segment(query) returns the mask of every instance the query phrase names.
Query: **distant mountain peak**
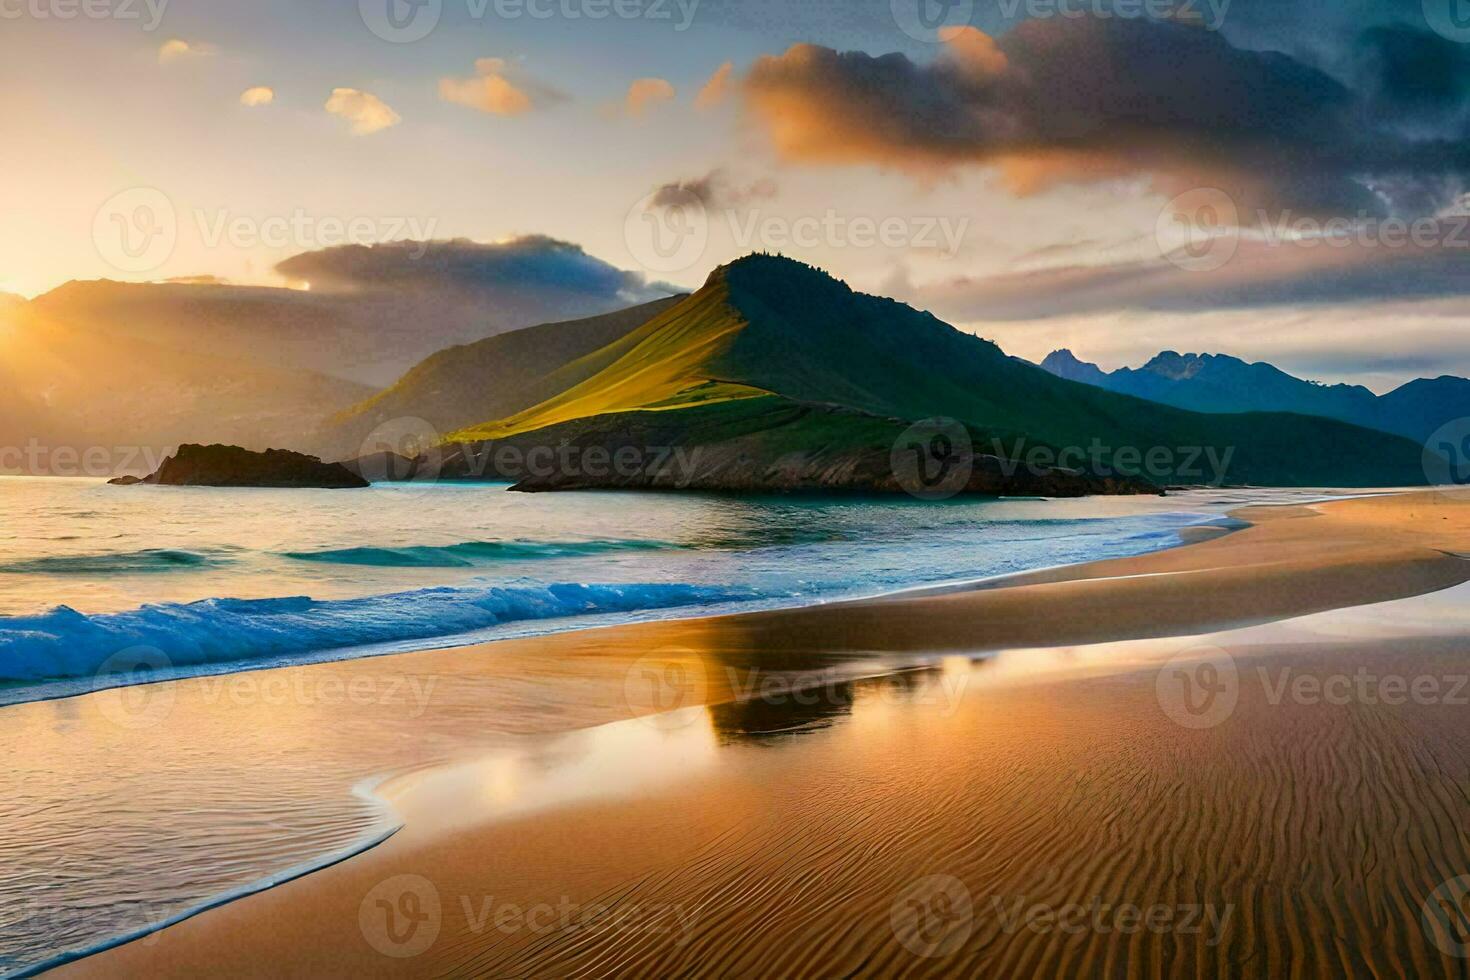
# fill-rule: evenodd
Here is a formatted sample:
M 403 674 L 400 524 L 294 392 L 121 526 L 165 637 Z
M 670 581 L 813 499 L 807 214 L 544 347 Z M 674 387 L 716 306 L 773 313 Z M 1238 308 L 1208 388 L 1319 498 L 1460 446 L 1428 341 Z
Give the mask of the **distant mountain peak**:
M 1210 355 L 1184 354 L 1170 350 L 1160 352 L 1139 370 L 1157 375 L 1173 380 L 1185 380 L 1195 376 L 1214 358 Z
M 1096 364 L 1079 360 L 1070 349 L 1063 348 L 1054 351 L 1043 360 L 1040 366 L 1045 370 L 1057 376 L 1071 380 L 1100 386 L 1107 374 Z
M 1200 354 L 1163 350 L 1139 369 L 1125 368 L 1109 373 L 1077 359 L 1070 350 L 1056 350 L 1040 366 L 1054 375 L 1192 411 L 1209 413 L 1284 412 L 1330 418 L 1420 441 L 1448 420 L 1470 416 L 1470 381 L 1452 376 L 1415 380 L 1381 397 L 1360 385 L 1338 384 L 1328 385 L 1295 377 L 1264 361 L 1249 362 L 1227 354 Z

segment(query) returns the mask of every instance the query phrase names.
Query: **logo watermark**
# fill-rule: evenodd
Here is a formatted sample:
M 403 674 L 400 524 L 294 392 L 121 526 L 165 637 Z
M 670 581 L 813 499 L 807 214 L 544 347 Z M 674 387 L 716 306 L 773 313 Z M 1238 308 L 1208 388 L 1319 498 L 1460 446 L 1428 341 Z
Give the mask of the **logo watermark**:
M 971 25 L 975 10 L 975 0 L 890 0 L 890 10 L 894 23 L 905 34 L 918 42 L 936 44 L 941 43 L 949 31 Z
M 1426 22 L 1432 30 L 1449 40 L 1459 43 L 1470 43 L 1470 5 L 1463 0 L 1422 0 L 1422 11 Z
M 1430 435 L 1424 445 L 1422 455 L 1423 472 L 1429 485 L 1441 487 L 1470 487 L 1470 418 L 1459 418 L 1447 422 Z
M 1240 695 L 1239 675 L 1234 658 L 1223 650 L 1213 647 L 1197 647 L 1179 653 L 1164 664 L 1157 673 L 1155 683 L 1156 700 L 1168 718 L 1183 727 L 1196 730 L 1213 728 L 1227 721 L 1235 711 Z
M 403 959 L 415 957 L 427 951 L 437 939 L 442 925 L 443 913 L 438 889 L 428 879 L 416 874 L 402 874 L 380 882 L 365 895 L 359 907 L 359 925 L 362 936 L 373 949 L 386 956 Z
M 1225 939 L 1234 910 L 1234 904 L 1194 903 L 1155 903 L 1109 902 L 1098 896 L 1087 900 L 1060 903 L 1032 902 L 1024 895 L 1006 897 L 993 895 L 988 903 L 1007 935 L 1026 930 L 1039 935 L 1058 933 L 1075 936 L 1087 933 L 1130 936 L 1142 933 L 1203 936 L 1205 947 L 1213 948 Z
M 891 904 L 889 919 L 893 935 L 910 952 L 922 958 L 938 958 L 950 955 L 963 946 L 973 932 L 975 913 L 972 895 L 964 883 L 951 875 L 937 874 L 919 879 L 901 891 Z
M 700 718 L 698 712 L 683 710 L 704 706 L 709 700 L 709 676 L 704 660 L 696 650 L 683 647 L 668 647 L 640 657 L 625 671 L 623 687 L 624 701 L 631 715 L 654 727 L 667 730 L 685 727 Z
M 94 20 L 138 21 L 142 30 L 151 33 L 160 26 L 171 0 L 0 0 L 0 20 L 72 21 L 77 19 Z
M 1285 209 L 1275 212 L 1257 208 L 1253 213 L 1244 212 L 1227 192 L 1217 188 L 1195 188 L 1170 200 L 1159 213 L 1155 227 L 1155 242 L 1166 261 L 1189 272 L 1212 272 L 1230 263 L 1246 241 L 1272 248 L 1470 250 L 1470 214 L 1454 213 L 1409 219 L 1396 217 L 1382 218 L 1365 212 L 1323 219 Z
M 173 668 L 171 659 L 159 649 L 149 646 L 135 646 L 120 651 L 107 658 L 92 676 L 92 687 L 99 710 L 105 718 L 122 728 L 133 730 L 151 728 L 161 723 L 173 712 L 176 696 L 175 687 L 166 683 L 158 683 L 160 673 Z
M 973 472 L 974 454 L 968 429 L 963 423 L 947 418 L 934 418 L 916 423 L 905 430 L 895 441 L 890 452 L 890 468 L 901 488 L 918 499 L 934 501 L 950 498 L 964 490 Z
M 144 273 L 159 268 L 172 256 L 178 241 L 178 224 L 176 211 L 170 198 L 156 188 L 138 187 L 122 191 L 105 200 L 94 215 L 92 232 L 94 244 L 101 258 L 116 269 L 129 273 Z
M 359 908 L 359 929 L 366 942 L 379 953 L 399 960 L 420 956 L 432 948 L 446 928 L 457 935 L 482 936 L 495 932 L 503 936 L 590 935 L 611 934 L 673 937 L 675 946 L 682 946 L 692 937 L 698 913 L 683 903 L 629 901 L 616 904 L 578 901 L 564 894 L 552 901 L 530 902 L 508 901 L 493 895 L 460 894 L 456 901 L 445 902 L 434 882 L 418 874 L 399 874 L 378 883 L 364 897 Z
M 1447 955 L 1458 958 L 1470 958 L 1470 873 L 1443 882 L 1424 901 L 1421 912 L 1424 927 L 1434 945 Z
M 674 32 L 683 33 L 693 25 L 701 0 L 461 0 L 464 18 L 477 23 L 487 21 L 550 20 L 602 22 L 610 19 L 671 24 Z M 445 13 L 445 0 L 359 0 L 358 7 L 362 22 L 374 36 L 391 43 L 413 43 L 428 37 L 439 25 Z
M 923 250 L 947 261 L 960 253 L 972 220 L 964 215 L 852 214 L 829 208 L 820 213 L 791 215 L 771 213 L 760 208 L 711 208 L 694 191 L 674 186 L 656 191 L 637 201 L 625 218 L 624 237 L 631 254 L 647 270 L 665 273 L 680 272 L 701 263 L 713 229 L 721 225 L 739 252 L 831 249 Z

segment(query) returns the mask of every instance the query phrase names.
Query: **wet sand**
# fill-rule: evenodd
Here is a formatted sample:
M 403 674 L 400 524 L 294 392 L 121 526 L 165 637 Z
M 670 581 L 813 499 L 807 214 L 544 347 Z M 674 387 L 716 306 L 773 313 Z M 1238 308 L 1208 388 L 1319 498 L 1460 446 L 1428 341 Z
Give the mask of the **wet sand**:
M 383 788 L 407 826 L 384 844 L 338 865 L 212 911 L 59 971 L 103 975 L 604 975 L 618 973 L 753 975 L 1373 975 L 1466 973 L 1460 939 L 1468 937 L 1470 852 L 1470 689 L 1454 689 L 1470 668 L 1469 589 L 1470 501 L 1429 493 L 1241 512 L 1252 528 L 1175 551 L 1021 577 L 987 589 L 754 615 L 614 628 L 377 661 L 380 669 L 442 656 L 490 676 L 517 734 L 532 736 L 517 762 L 502 757 L 406 773 Z M 570 743 L 533 736 L 597 725 Z M 898 674 L 851 680 L 881 667 Z

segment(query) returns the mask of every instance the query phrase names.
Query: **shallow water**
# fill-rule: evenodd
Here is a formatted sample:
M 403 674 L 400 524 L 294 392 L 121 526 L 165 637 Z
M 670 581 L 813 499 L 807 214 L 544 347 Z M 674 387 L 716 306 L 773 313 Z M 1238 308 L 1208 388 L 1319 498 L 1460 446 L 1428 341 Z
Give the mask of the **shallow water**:
M 0 478 L 0 703 L 68 694 L 134 678 L 318 660 L 373 652 L 438 647 L 468 640 L 646 618 L 809 603 L 1149 551 L 1178 544 L 1180 528 L 1217 519 L 1242 493 L 1201 492 L 1169 497 L 926 502 L 888 499 L 596 493 L 527 495 L 507 492 L 505 485 L 388 485 L 352 492 L 107 486 L 95 481 Z M 1317 499 L 1321 494 L 1280 491 L 1250 493 L 1253 500 Z
M 496 487 L 378 488 L 359 494 L 111 488 L 81 481 L 0 480 L 0 608 L 0 666 L 17 676 L 17 662 L 46 643 L 70 651 L 110 615 L 135 616 L 145 604 L 165 611 L 150 637 L 180 649 L 233 654 L 251 667 L 271 662 L 241 624 L 274 618 L 277 630 L 355 630 L 372 623 L 398 624 L 429 603 L 440 626 L 463 594 L 523 588 L 530 596 L 581 581 L 686 591 L 691 600 L 675 610 L 540 607 L 543 619 L 507 619 L 500 631 L 530 631 L 622 619 L 807 602 L 1146 551 L 1177 544 L 1179 528 L 1213 520 L 1240 503 L 1317 498 L 1307 493 L 1195 493 L 1172 498 L 926 502 L 649 496 L 621 494 L 517 495 Z M 370 789 L 380 777 L 489 752 L 520 752 L 528 731 L 582 725 L 567 706 L 600 696 L 575 675 L 495 676 L 478 670 L 486 654 L 416 654 L 412 662 L 363 660 L 186 679 L 0 708 L 0 751 L 7 759 L 7 786 L 0 798 L 0 973 L 90 947 L 363 845 L 393 823 Z M 320 553 L 348 549 L 413 549 L 409 561 L 363 565 L 363 551 L 320 561 Z M 207 621 L 222 604 L 209 598 L 271 599 L 277 606 L 233 608 L 234 621 Z M 844 671 L 883 672 L 897 665 L 857 657 Z M 57 690 L 30 682 L 9 692 L 20 701 Z M 182 615 L 202 620 L 194 633 L 170 628 Z M 420 558 L 437 547 L 456 560 L 427 565 Z M 309 661 L 333 656 L 307 644 L 294 655 Z M 62 603 L 77 613 L 44 613 Z

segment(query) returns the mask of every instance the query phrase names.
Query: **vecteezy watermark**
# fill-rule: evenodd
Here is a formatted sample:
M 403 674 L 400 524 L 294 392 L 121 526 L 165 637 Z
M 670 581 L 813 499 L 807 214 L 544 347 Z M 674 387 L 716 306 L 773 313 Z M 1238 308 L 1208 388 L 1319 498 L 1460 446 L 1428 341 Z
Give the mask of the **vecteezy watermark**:
M 655 191 L 636 202 L 625 217 L 624 239 L 634 259 L 648 271 L 665 273 L 682 271 L 700 263 L 708 244 L 710 231 L 709 215 L 703 201 L 693 192 L 681 189 L 673 192 Z
M 968 428 L 962 423 L 950 418 L 935 418 L 918 422 L 908 428 L 895 440 L 890 452 L 890 469 L 899 485 L 906 493 L 923 500 L 941 500 L 950 498 L 964 490 L 973 472 L 974 454 Z
M 138 273 L 151 271 L 163 265 L 172 255 L 178 241 L 178 220 L 172 201 L 157 188 L 138 187 L 124 190 L 105 200 L 94 215 L 92 234 L 95 247 L 104 261 L 123 272 Z
M 32 19 L 42 21 L 70 21 L 78 19 L 97 20 L 140 21 L 142 31 L 151 32 L 159 28 L 171 0 L 0 0 L 0 20 Z
M 482 896 L 477 899 L 462 894 L 460 904 L 468 933 L 478 935 L 493 930 L 504 935 L 528 934 L 537 936 L 550 934 L 587 935 L 614 933 L 628 935 L 672 937 L 674 946 L 682 946 L 691 939 L 697 911 L 681 903 L 633 901 L 616 905 L 578 902 L 565 895 L 552 902 L 519 903 L 499 900 L 493 895 Z
M 1023 467 L 1032 475 L 1038 476 L 1059 470 L 1086 472 L 1098 477 L 1147 478 L 1155 482 L 1187 481 L 1219 486 L 1224 483 L 1235 453 L 1235 447 L 1197 446 L 1112 446 L 1095 437 L 1088 446 L 1055 447 L 1029 444 L 1023 436 L 1009 442 L 994 438 L 988 448 L 999 461 L 1000 472 L 1010 477 Z
M 362 441 L 356 459 L 360 475 L 369 482 L 430 483 L 437 481 L 443 469 L 444 453 L 441 434 L 429 421 L 418 417 L 409 416 L 390 419 L 376 426 Z
M 515 902 L 488 895 L 459 894 L 457 901 L 445 903 L 436 884 L 419 874 L 399 874 L 380 882 L 366 893 L 359 907 L 359 926 L 362 936 L 372 948 L 386 956 L 405 959 L 422 955 L 433 946 L 447 925 L 454 935 L 483 936 L 492 932 L 507 936 L 522 934 L 540 936 L 555 934 L 574 936 L 610 934 L 672 937 L 675 946 L 683 946 L 692 936 L 697 912 L 681 903 L 625 901 L 616 903 L 580 902 L 564 894 L 553 901 Z
M 348 245 L 369 245 L 400 241 L 419 243 L 407 254 L 412 260 L 422 259 L 437 228 L 438 218 L 373 215 L 318 215 L 298 207 L 288 214 L 260 216 L 234 213 L 230 210 L 194 208 L 191 217 L 194 231 L 203 247 L 258 248 L 313 250 Z M 177 209 L 168 195 L 153 187 L 140 187 L 123 190 L 103 202 L 93 217 L 93 242 L 100 256 L 120 272 L 141 273 L 156 270 L 169 260 L 177 246 L 182 228 Z
M 530 20 L 603 21 L 610 19 L 672 23 L 674 31 L 682 33 L 692 26 L 701 0 L 457 0 L 456 6 L 462 5 L 465 17 L 474 22 Z M 358 0 L 359 13 L 364 24 L 372 34 L 389 43 L 411 43 L 424 39 L 437 28 L 445 12 L 445 0 Z
M 121 472 L 155 472 L 166 457 L 174 453 L 174 447 L 112 445 L 96 445 L 90 446 L 52 445 L 31 437 L 24 445 L 0 445 L 0 474 L 16 475 L 106 478 Z
M 1450 879 L 1442 883 L 1425 899 L 1421 909 L 1423 925 L 1432 942 L 1447 955 L 1458 958 L 1470 958 L 1470 873 Z
M 1216 32 L 1222 27 L 1232 0 L 996 0 L 997 6 L 1006 21 L 1013 22 L 1019 17 L 1026 19 L 1150 20 L 1178 22 Z
M 820 215 L 788 216 L 762 213 L 760 209 L 739 210 L 731 208 L 722 211 L 731 236 L 742 253 L 756 250 L 779 251 L 792 247 L 803 248 L 865 249 L 876 248 L 925 250 L 945 259 L 953 258 L 960 250 L 970 223 L 969 216 L 937 215 L 848 215 L 829 208 Z
M 417 246 L 407 252 L 408 259 L 419 260 L 426 254 L 439 219 L 408 216 L 350 216 L 316 215 L 297 207 L 289 215 L 253 216 L 233 213 L 227 209 L 194 209 L 193 217 L 201 242 L 209 249 L 223 245 L 243 249 L 262 247 L 277 249 L 290 248 L 312 250 L 348 245 L 369 245 L 402 241 L 413 241 Z
M 1422 706 L 1440 705 L 1459 707 L 1470 706 L 1470 674 L 1408 675 L 1394 673 L 1378 674 L 1360 666 L 1352 674 L 1340 673 L 1327 674 L 1299 673 L 1288 667 L 1272 671 L 1264 667 L 1257 668 L 1268 705 L 1275 707 L 1289 700 L 1292 704 L 1343 706 L 1353 704 L 1398 706 L 1411 703 Z
M 1470 486 L 1470 418 L 1459 418 L 1447 422 L 1434 432 L 1425 442 L 1422 454 L 1423 471 L 1429 485 L 1443 487 L 1449 486 L 1462 487 Z
M 1203 936 L 1205 947 L 1213 948 L 1224 940 L 1234 909 L 1233 904 L 1193 903 L 1154 903 L 1110 902 L 1096 896 L 1087 900 L 1058 903 L 1029 901 L 1026 895 L 1006 896 L 994 895 L 987 903 L 1005 933 L 1014 934 L 1024 929 L 1039 935 L 1058 933 L 1075 936 L 1087 933 L 1128 936 L 1143 933 Z
M 613 480 L 665 479 L 675 487 L 686 487 L 697 471 L 702 452 L 701 447 L 579 445 L 573 444 L 524 446 L 511 443 L 496 445 L 461 444 L 457 449 L 467 475 L 472 478 L 489 472 L 517 479 L 559 480 L 590 486 Z M 454 443 L 440 449 L 453 448 Z
M 654 727 L 665 729 L 681 728 L 697 720 L 698 712 L 686 710 L 703 706 L 709 699 L 709 676 L 704 660 L 697 651 L 683 647 L 666 647 L 639 658 L 625 671 L 623 689 L 624 701 L 631 715 Z
M 829 208 L 819 214 L 791 215 L 770 213 L 758 208 L 723 208 L 714 213 L 698 195 L 684 188 L 664 188 L 640 199 L 625 216 L 624 240 L 635 259 L 649 271 L 668 273 L 686 270 L 701 262 L 714 227 L 722 225 L 739 252 L 829 249 L 902 249 L 928 252 L 942 259 L 953 259 L 962 248 L 971 220 L 968 216 L 948 215 L 848 214 Z
M 1307 249 L 1435 249 L 1470 250 L 1470 214 L 1445 214 L 1408 219 L 1394 217 L 1382 218 L 1362 211 L 1355 216 L 1325 218 L 1298 214 L 1289 209 L 1273 212 L 1260 208 L 1251 213 L 1243 211 L 1229 194 L 1218 188 L 1195 188 L 1170 200 L 1159 213 L 1155 228 L 1156 245 L 1167 261 L 1189 272 L 1210 272 L 1229 264 L 1245 241 L 1272 248 L 1288 247 Z
M 894 22 L 902 32 L 915 40 L 925 43 L 941 43 L 947 31 L 970 25 L 974 15 L 975 0 L 890 0 L 890 10 Z
M 134 646 L 115 653 L 100 664 L 91 681 L 96 703 L 103 717 L 120 727 L 133 730 L 151 728 L 162 722 L 172 712 L 176 695 L 174 687 L 167 683 L 157 683 L 160 673 L 173 667 L 171 659 L 159 649 L 149 646 Z
M 1427 23 L 1433 31 L 1450 40 L 1459 43 L 1470 43 L 1470 6 L 1463 0 L 1422 0 L 1422 10 Z
M 1197 730 L 1215 727 L 1227 721 L 1235 711 L 1240 695 L 1239 675 L 1234 658 L 1223 650 L 1213 647 L 1196 647 L 1184 651 L 1171 658 L 1157 672 L 1155 685 L 1158 704 L 1168 718 L 1183 727 Z
M 427 711 L 438 677 L 420 677 L 398 671 L 380 676 L 369 673 L 352 673 L 347 676 L 298 670 L 271 670 L 200 677 L 192 683 L 198 688 L 201 702 L 209 705 L 224 704 L 239 707 L 290 705 L 309 708 L 327 708 L 348 705 L 358 705 L 382 708 L 404 708 L 406 718 L 417 719 Z
M 922 958 L 937 958 L 951 955 L 968 940 L 974 928 L 974 906 L 970 891 L 961 880 L 946 874 L 936 874 L 919 879 L 902 890 L 891 903 L 889 919 L 893 935 L 909 951 Z
M 383 955 L 395 958 L 411 958 L 426 952 L 437 940 L 442 924 L 443 913 L 438 890 L 428 879 L 416 874 L 401 874 L 378 883 L 364 896 L 359 908 L 359 926 L 362 936 L 372 948 Z

